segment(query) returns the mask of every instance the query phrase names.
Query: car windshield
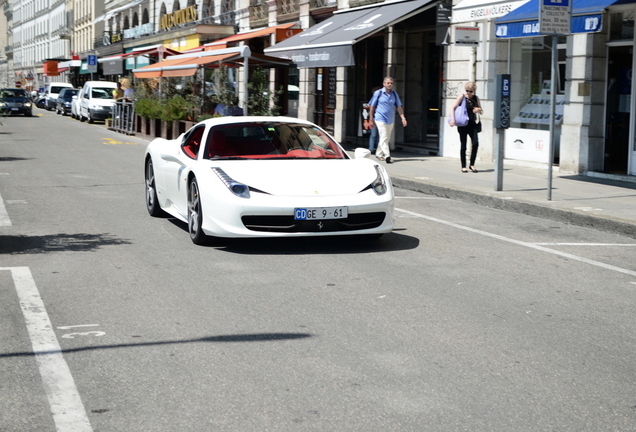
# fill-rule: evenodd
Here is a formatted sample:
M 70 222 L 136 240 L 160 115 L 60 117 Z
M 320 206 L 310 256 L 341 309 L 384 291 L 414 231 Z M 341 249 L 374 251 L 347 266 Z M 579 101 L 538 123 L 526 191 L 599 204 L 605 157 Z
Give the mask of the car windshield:
M 26 98 L 27 96 L 26 92 L 24 90 L 20 89 L 3 89 L 1 90 L 0 91 L 0 97 L 5 98 Z
M 322 130 L 314 126 L 300 123 L 278 122 L 251 122 L 217 126 L 213 127 L 209 132 L 206 146 L 207 151 L 205 157 L 209 159 L 333 159 L 347 159 L 348 157 L 339 145 Z
M 111 99 L 113 98 L 112 93 L 113 88 L 93 88 L 91 92 L 91 97 L 97 99 Z
M 59 94 L 62 89 L 66 88 L 68 87 L 62 86 L 51 86 L 51 90 L 50 92 L 54 94 Z
M 77 95 L 78 91 L 79 90 L 68 90 L 64 91 L 60 94 L 62 99 L 67 100 L 72 100 L 72 96 Z

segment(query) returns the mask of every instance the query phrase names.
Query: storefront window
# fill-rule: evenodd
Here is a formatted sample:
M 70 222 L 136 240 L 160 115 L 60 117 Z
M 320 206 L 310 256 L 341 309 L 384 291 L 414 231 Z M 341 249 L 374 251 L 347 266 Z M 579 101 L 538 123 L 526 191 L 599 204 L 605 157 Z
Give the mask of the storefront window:
M 632 40 L 634 37 L 634 18 L 635 14 L 633 10 L 629 10 L 627 11 L 612 13 L 610 16 L 610 40 Z
M 510 61 L 512 81 L 512 127 L 526 129 L 548 130 L 550 122 L 550 101 L 552 72 L 551 67 L 551 37 L 535 37 L 531 38 L 515 39 L 510 41 L 512 55 Z M 557 125 L 562 122 L 565 81 L 565 67 L 566 61 L 565 38 L 559 41 L 557 55 L 557 81 L 556 85 L 557 103 L 555 120 Z

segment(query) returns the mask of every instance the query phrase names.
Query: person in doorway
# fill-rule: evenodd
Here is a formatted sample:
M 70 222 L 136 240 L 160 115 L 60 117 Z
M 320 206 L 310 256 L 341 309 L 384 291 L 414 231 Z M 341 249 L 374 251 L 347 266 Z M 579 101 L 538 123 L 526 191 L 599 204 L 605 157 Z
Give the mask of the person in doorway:
M 477 122 L 476 124 L 477 115 L 481 115 L 484 111 L 481 107 L 479 98 L 475 94 L 477 85 L 473 82 L 467 82 L 465 85 L 465 92 L 458 97 L 450 111 L 451 118 L 449 122 L 450 126 L 455 126 L 455 108 L 461 105 L 464 98 L 466 99 L 466 110 L 468 115 L 469 121 L 466 126 L 458 126 L 458 131 L 460 138 L 460 151 L 461 171 L 467 173 L 466 162 L 467 139 L 470 135 L 472 145 L 471 149 L 469 169 L 476 174 L 478 171 L 475 167 L 477 152 L 479 145 Z
M 376 125 L 378 129 L 379 138 L 378 147 L 376 151 L 376 157 L 389 163 L 393 163 L 390 156 L 390 141 L 394 125 L 395 114 L 396 108 L 400 116 L 404 127 L 406 127 L 407 123 L 399 96 L 393 89 L 394 80 L 390 77 L 384 77 L 383 86 L 384 87 L 374 93 L 369 104 L 369 121 L 372 127 Z

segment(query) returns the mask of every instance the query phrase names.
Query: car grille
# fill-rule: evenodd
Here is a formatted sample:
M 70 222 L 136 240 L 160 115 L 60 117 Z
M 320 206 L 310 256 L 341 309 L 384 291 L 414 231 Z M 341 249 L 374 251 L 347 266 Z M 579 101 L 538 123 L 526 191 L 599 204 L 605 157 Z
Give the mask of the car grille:
M 21 103 L 17 103 L 10 102 L 6 103 L 6 106 L 9 107 L 21 107 L 24 105 Z
M 382 224 L 386 216 L 386 212 L 376 212 L 372 213 L 350 214 L 347 218 L 332 220 L 294 220 L 294 216 L 242 216 L 242 222 L 246 228 L 253 231 L 290 233 L 311 232 L 328 232 L 351 231 L 377 228 Z

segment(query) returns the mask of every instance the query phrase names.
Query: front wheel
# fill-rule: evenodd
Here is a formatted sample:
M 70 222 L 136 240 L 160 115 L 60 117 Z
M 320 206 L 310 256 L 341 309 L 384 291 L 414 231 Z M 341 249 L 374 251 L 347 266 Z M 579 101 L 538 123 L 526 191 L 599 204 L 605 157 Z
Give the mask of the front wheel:
M 209 239 L 203 232 L 202 227 L 203 214 L 198 185 L 196 178 L 193 178 L 190 184 L 188 192 L 188 212 L 187 216 L 188 222 L 188 229 L 192 242 L 197 245 L 203 245 L 207 244 Z

